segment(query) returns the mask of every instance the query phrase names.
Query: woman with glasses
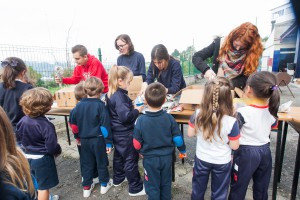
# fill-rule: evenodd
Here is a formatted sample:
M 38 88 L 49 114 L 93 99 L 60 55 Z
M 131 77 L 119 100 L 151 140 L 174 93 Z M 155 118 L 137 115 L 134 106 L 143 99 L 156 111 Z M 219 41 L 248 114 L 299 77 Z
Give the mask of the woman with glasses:
M 213 42 L 208 46 L 197 52 L 193 56 L 192 61 L 194 65 L 197 69 L 201 71 L 205 78 L 211 79 L 217 74 L 220 76 L 224 76 L 231 80 L 233 87 L 237 87 L 243 90 L 249 75 L 256 71 L 259 65 L 259 61 L 263 51 L 263 47 L 259 33 L 257 27 L 250 22 L 246 22 L 232 30 L 221 45 L 221 37 L 216 37 Z M 211 69 L 205 61 L 207 59 L 211 57 L 213 57 L 213 65 Z
M 125 66 L 131 69 L 135 77 L 141 75 L 143 79 L 144 82 L 146 77 L 145 60 L 143 54 L 140 53 L 134 50 L 134 46 L 132 42 L 130 37 L 126 34 L 120 34 L 115 40 L 115 48 L 120 51 L 118 52 L 121 54 L 117 59 L 117 66 Z
M 2 79 L 3 81 L 0 85 L 0 106 L 2 106 L 9 118 L 11 122 L 14 129 L 15 130 L 16 125 L 19 121 L 25 114 L 23 112 L 19 103 L 20 98 L 23 93 L 28 90 L 34 87 L 32 85 L 25 82 L 26 78 L 27 67 L 22 59 L 15 57 L 9 57 L 2 61 L 1 62 L 1 66 L 3 69 Z
M 154 46 L 151 52 L 151 61 L 147 74 L 146 80 L 143 84 L 140 94 L 144 94 L 145 91 L 148 85 L 152 83 L 157 81 L 164 85 L 167 94 L 174 94 L 186 87 L 186 84 L 183 75 L 180 63 L 179 61 L 169 54 L 167 49 L 163 44 L 159 44 L 155 46 Z

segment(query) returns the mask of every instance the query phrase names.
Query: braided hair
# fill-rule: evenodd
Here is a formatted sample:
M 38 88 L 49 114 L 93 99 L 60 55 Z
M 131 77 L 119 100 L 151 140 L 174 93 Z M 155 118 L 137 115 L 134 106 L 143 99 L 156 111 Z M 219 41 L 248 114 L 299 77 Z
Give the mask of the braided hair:
M 203 134 L 203 138 L 211 142 L 214 137 L 215 130 L 217 130 L 217 133 L 220 138 L 221 124 L 222 117 L 225 115 L 233 116 L 233 106 L 231 92 L 231 85 L 229 80 L 223 77 L 216 77 L 205 84 L 205 88 L 202 101 L 200 105 L 200 111 L 196 118 L 196 128 L 201 130 Z

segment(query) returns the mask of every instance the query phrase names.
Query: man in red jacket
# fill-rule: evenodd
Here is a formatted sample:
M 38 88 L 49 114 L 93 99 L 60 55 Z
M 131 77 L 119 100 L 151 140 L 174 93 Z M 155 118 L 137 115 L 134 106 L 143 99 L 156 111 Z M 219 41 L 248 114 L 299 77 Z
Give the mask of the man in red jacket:
M 93 76 L 97 77 L 101 79 L 104 85 L 104 89 L 103 93 L 107 93 L 108 91 L 108 75 L 103 65 L 102 64 L 95 56 L 88 54 L 86 47 L 82 45 L 77 45 L 72 48 L 72 51 L 73 57 L 77 65 L 74 69 L 73 74 L 71 77 L 62 77 L 60 78 L 56 77 L 55 79 L 56 83 L 72 84 L 76 84 L 83 80 L 84 80 L 89 77 Z

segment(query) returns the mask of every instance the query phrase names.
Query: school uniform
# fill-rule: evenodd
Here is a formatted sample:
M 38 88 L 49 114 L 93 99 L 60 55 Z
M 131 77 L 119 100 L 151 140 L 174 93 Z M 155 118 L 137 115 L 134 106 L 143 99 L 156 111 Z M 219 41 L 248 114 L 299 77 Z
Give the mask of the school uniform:
M 128 181 L 129 187 L 129 193 L 135 194 L 143 190 L 143 183 L 140 176 L 138 169 L 138 161 L 139 157 L 138 152 L 134 149 L 132 139 L 133 141 L 133 133 L 134 125 L 135 121 L 139 115 L 139 111 L 133 107 L 132 100 L 128 96 L 128 91 L 120 88 L 118 88 L 116 92 L 109 98 L 106 95 L 106 101 L 110 116 L 111 122 L 111 126 L 113 138 L 113 143 L 115 148 L 113 158 L 113 169 L 114 173 L 113 178 L 113 183 L 116 185 L 120 184 L 126 177 Z
M 171 195 L 172 159 L 174 147 L 176 146 L 180 152 L 185 153 L 186 148 L 179 127 L 174 118 L 163 110 L 155 112 L 146 111 L 146 114 L 141 116 L 137 119 L 134 131 L 134 141 L 133 139 L 134 147 L 143 155 L 144 177 L 144 181 L 146 192 L 150 200 L 165 199 L 171 199 Z
M 96 98 L 83 98 L 70 113 L 70 118 L 69 120 L 71 128 L 74 134 L 75 138 L 79 138 L 81 143 L 81 153 L 80 158 L 81 172 L 82 178 L 83 176 L 82 186 L 91 186 L 93 182 L 95 167 L 96 165 L 98 171 L 99 181 L 102 184 L 106 184 L 109 180 L 108 164 L 109 165 L 106 148 L 112 148 L 112 139 L 110 127 L 110 122 L 108 113 L 104 104 L 100 99 Z
M 244 199 L 245 197 L 250 180 L 253 179 L 253 199 L 268 200 L 268 188 L 271 176 L 272 168 L 272 159 L 269 145 L 270 143 L 270 136 L 271 129 L 277 127 L 277 120 L 270 114 L 268 106 L 262 106 L 251 105 L 243 107 L 237 109 L 238 115 L 238 119 L 241 129 L 240 147 L 235 152 L 231 177 L 231 185 L 229 199 L 236 200 Z

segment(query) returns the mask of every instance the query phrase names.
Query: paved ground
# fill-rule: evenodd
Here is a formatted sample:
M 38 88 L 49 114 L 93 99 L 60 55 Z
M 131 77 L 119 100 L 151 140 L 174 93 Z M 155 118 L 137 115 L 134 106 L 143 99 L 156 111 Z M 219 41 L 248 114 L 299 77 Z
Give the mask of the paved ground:
M 52 193 L 60 195 L 60 200 L 67 199 L 78 200 L 83 199 L 82 194 L 81 179 L 79 167 L 78 154 L 73 137 L 71 139 L 72 144 L 69 146 L 67 142 L 64 120 L 62 117 L 53 116 L 56 118 L 53 121 L 56 127 L 60 143 L 63 149 L 63 154 L 56 159 L 60 183 L 59 185 L 51 190 Z M 190 199 L 192 176 L 192 166 L 195 153 L 196 138 L 189 138 L 185 137 L 185 141 L 187 145 L 187 149 L 188 157 L 183 165 L 178 159 L 176 162 L 176 179 L 173 184 L 172 191 L 173 199 L 176 200 Z M 294 168 L 294 164 L 296 152 L 296 147 L 298 139 L 298 135 L 294 130 L 290 128 L 288 134 L 285 155 L 282 174 L 282 179 L 278 186 L 278 200 L 289 199 L 292 182 L 292 177 Z M 113 187 L 106 195 L 100 195 L 99 189 L 99 185 L 96 186 L 92 194 L 88 199 L 93 199 L 114 200 L 120 199 L 125 200 L 130 199 L 143 200 L 148 198 L 146 197 L 129 197 L 127 190 L 128 186 L 127 183 L 119 187 Z M 290 84 L 290 87 L 296 98 L 293 98 L 286 87 L 282 87 L 281 103 L 293 100 L 293 106 L 300 106 L 300 86 L 294 84 Z M 273 157 L 275 152 L 276 133 L 271 133 L 271 148 Z M 252 199 L 252 190 L 250 184 L 247 194 L 247 200 Z M 110 164 L 109 169 L 112 173 L 112 153 L 109 156 Z M 270 200 L 272 193 L 272 178 L 269 189 L 269 194 Z M 208 185 L 206 199 L 210 199 L 210 189 Z M 298 199 L 300 199 L 300 187 L 298 187 Z M 140 164 L 140 171 L 143 171 L 141 162 Z M 273 158 L 273 164 L 274 162 L 274 157 Z

